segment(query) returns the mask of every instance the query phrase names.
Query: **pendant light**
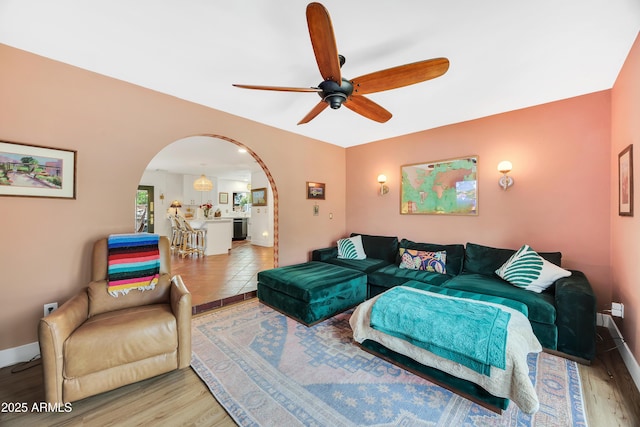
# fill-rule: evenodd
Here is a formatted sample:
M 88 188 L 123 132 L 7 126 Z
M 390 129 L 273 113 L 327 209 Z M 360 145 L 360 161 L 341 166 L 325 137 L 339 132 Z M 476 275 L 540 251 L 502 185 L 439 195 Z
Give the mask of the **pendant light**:
M 205 175 L 203 173 L 199 178 L 194 181 L 193 186 L 196 191 L 211 191 L 213 188 L 213 184 L 211 180 L 207 179 Z

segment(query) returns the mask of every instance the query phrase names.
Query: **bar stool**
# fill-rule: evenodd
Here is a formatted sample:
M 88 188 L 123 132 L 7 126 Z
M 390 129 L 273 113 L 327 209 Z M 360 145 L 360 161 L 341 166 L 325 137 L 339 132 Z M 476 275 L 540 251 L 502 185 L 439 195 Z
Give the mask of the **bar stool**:
M 206 237 L 205 234 L 205 230 L 197 229 L 199 230 L 194 229 L 183 217 L 177 216 L 178 223 L 180 227 L 182 238 L 179 253 L 182 258 L 183 258 L 190 254 L 200 255 L 204 256 L 204 250 Z
M 171 230 L 170 247 L 172 253 L 180 249 L 182 241 L 182 231 L 179 225 L 177 220 L 176 215 L 170 214 L 169 219 L 171 223 Z

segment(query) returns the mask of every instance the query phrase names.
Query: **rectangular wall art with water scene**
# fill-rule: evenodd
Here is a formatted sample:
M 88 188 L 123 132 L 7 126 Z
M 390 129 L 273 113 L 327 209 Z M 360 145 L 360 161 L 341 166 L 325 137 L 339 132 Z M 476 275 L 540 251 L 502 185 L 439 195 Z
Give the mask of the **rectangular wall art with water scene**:
M 10 142 L 0 141 L 0 196 L 46 197 L 76 199 L 76 151 Z
M 401 214 L 432 214 L 455 215 L 478 215 L 478 179 L 477 174 L 478 156 L 473 156 L 406 165 L 401 166 L 401 203 L 400 210 Z
M 307 199 L 325 200 L 326 183 L 310 182 L 306 182 L 307 194 Z

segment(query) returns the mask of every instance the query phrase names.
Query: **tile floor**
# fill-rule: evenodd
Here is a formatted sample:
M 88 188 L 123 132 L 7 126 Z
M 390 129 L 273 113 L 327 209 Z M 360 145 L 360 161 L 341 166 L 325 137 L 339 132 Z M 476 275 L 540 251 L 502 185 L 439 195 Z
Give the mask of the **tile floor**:
M 175 253 L 172 257 L 172 273 L 181 275 L 182 279 L 192 295 L 193 314 L 195 314 L 256 296 L 257 278 L 257 273 L 262 270 L 273 268 L 273 249 L 254 245 L 247 241 L 235 241 L 229 254 L 200 257 L 192 255 L 182 258 Z

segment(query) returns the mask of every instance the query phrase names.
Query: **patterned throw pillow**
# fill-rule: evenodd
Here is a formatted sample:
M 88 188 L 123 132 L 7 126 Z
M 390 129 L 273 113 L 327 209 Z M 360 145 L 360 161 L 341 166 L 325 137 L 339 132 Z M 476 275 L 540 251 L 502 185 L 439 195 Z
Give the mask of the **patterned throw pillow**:
M 404 269 L 409 269 L 440 273 L 441 274 L 446 274 L 446 251 L 439 251 L 435 252 L 415 250 L 403 248 L 399 248 L 399 252 L 401 260 L 400 263 L 399 268 Z
M 570 276 L 571 272 L 563 269 L 552 263 L 548 262 L 527 245 L 523 245 L 520 249 L 505 262 L 496 272 L 498 276 L 515 286 L 538 293 L 540 293 L 546 289 L 558 279 L 564 277 Z
M 337 244 L 338 250 L 338 258 L 343 259 L 353 259 L 357 260 L 366 259 L 366 254 L 363 247 L 361 234 L 353 237 L 338 240 Z

